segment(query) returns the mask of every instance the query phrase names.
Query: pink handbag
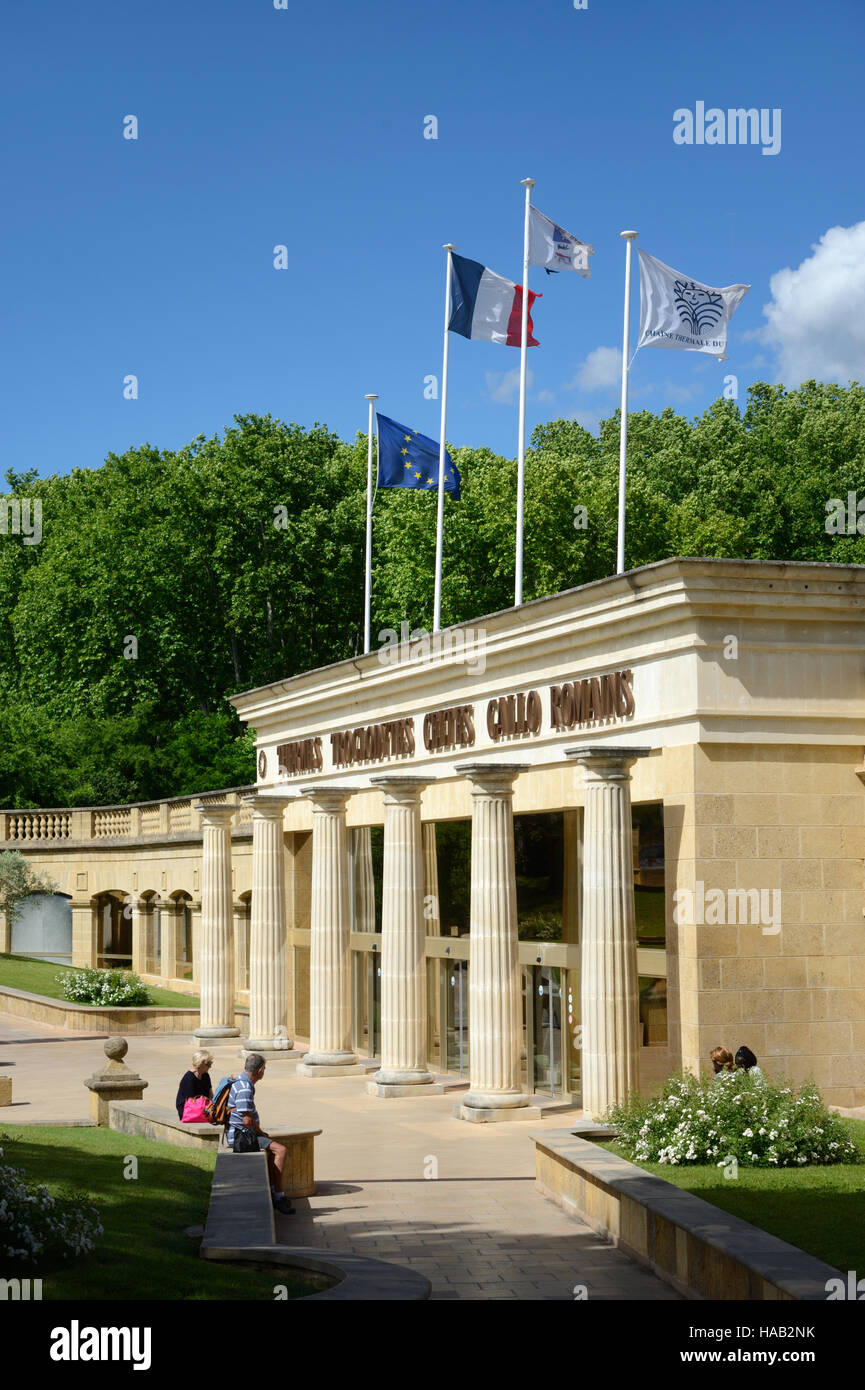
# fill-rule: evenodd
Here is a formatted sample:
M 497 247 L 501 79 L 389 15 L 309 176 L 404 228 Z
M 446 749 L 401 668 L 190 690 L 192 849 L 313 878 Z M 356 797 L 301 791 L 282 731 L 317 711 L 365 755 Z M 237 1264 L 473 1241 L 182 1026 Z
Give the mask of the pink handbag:
M 205 1096 L 195 1097 L 185 1100 L 182 1118 L 182 1122 L 207 1122 L 207 1117 L 205 1111 L 208 1102 Z

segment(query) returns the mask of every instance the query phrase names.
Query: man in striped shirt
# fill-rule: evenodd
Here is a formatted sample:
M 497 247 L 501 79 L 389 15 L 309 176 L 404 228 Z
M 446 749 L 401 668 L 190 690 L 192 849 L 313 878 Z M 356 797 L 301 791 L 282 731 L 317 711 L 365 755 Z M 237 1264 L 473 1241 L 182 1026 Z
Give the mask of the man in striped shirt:
M 247 1056 L 243 1073 L 232 1083 L 228 1101 L 230 1112 L 227 1139 L 229 1146 L 233 1147 L 235 1138 L 242 1129 L 251 1129 L 258 1139 L 259 1149 L 266 1153 L 273 1205 L 282 1214 L 293 1214 L 295 1210 L 289 1199 L 282 1194 L 282 1178 L 287 1152 L 285 1146 L 272 1139 L 261 1129 L 258 1112 L 255 1106 L 255 1086 L 264 1076 L 266 1061 L 260 1054 L 251 1053 Z

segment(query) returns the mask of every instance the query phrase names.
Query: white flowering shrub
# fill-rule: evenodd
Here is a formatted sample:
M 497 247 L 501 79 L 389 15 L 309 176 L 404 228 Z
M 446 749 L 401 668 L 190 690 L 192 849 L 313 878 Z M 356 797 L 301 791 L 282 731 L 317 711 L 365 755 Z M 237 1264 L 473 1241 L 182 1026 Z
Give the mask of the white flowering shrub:
M 61 986 L 63 998 L 69 1001 L 95 1005 L 133 1006 L 152 1004 L 152 999 L 146 987 L 134 973 L 124 970 L 79 969 L 64 972 L 54 977 Z
M 98 1212 L 80 1193 L 55 1198 L 45 1186 L 28 1182 L 22 1169 L 3 1163 L 4 1149 L 0 1146 L 0 1258 L 4 1263 L 25 1266 L 49 1259 L 69 1259 L 93 1252 L 97 1237 L 103 1234 Z M 0 1136 L 1 1141 L 8 1144 L 8 1136 Z
M 661 1093 L 650 1100 L 636 1094 L 609 1112 L 608 1121 L 616 1128 L 622 1148 L 633 1160 L 675 1165 L 715 1163 L 720 1168 L 733 1156 L 742 1167 L 787 1167 L 814 1164 L 858 1163 L 861 1159 L 840 1118 L 827 1110 L 816 1084 L 807 1082 L 797 1089 L 790 1085 L 772 1085 L 764 1078 L 739 1070 L 708 1080 L 684 1072 L 669 1078 Z

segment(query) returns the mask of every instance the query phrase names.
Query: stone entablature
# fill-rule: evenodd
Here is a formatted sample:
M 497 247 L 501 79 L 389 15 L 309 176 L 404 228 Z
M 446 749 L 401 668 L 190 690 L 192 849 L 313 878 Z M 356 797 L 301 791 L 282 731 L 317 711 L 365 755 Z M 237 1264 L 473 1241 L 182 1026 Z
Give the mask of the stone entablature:
M 538 769 L 560 762 L 564 745 L 610 740 L 658 750 L 702 743 L 865 745 L 865 681 L 858 637 L 865 605 L 865 567 L 676 558 L 491 615 L 473 624 L 484 645 L 466 655 L 459 643 L 417 661 L 408 643 L 404 660 L 383 662 L 375 652 L 232 697 L 241 718 L 257 731 L 260 789 L 296 796 L 303 786 L 332 780 L 359 789 L 368 788 L 373 774 L 405 772 L 451 781 L 467 756 L 518 760 Z M 310 829 L 312 816 L 306 799 L 298 796 L 288 811 L 287 829 Z M 436 793 L 425 799 L 424 816 L 467 814 L 464 797 L 458 809 L 438 808 Z

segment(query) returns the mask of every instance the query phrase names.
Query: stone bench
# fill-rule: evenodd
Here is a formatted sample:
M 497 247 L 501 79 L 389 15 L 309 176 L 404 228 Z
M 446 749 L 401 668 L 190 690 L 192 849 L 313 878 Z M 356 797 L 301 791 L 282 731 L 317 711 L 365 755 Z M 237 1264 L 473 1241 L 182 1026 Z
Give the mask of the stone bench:
M 206 1123 L 184 1123 L 179 1120 L 175 1109 L 146 1102 L 111 1102 L 109 1106 L 109 1127 L 119 1132 L 149 1138 L 177 1146 L 203 1148 L 220 1144 L 223 1128 Z M 288 1197 L 307 1197 L 315 1194 L 314 1159 L 314 1142 L 321 1129 L 302 1131 L 274 1124 L 268 1130 L 269 1136 L 286 1147 L 287 1155 L 283 1178 L 283 1190 Z
M 649 1268 L 686 1297 L 713 1300 L 783 1300 L 826 1301 L 829 1280 L 839 1278 L 839 1271 L 812 1255 L 601 1148 L 565 1129 L 530 1136 L 536 1144 L 536 1189 L 610 1238 L 623 1252 Z
M 205 1230 L 199 1254 L 208 1260 L 272 1265 L 276 1281 L 284 1271 L 324 1275 L 334 1281 L 332 1287 L 307 1296 L 303 1301 L 422 1301 L 430 1298 L 431 1282 L 416 1270 L 360 1255 L 277 1244 L 265 1154 L 259 1153 L 240 1155 L 222 1149 L 217 1153 Z
M 205 1230 L 200 1251 L 202 1257 L 210 1259 L 228 1258 L 239 1247 L 254 1243 L 260 1246 L 272 1246 L 275 1241 L 274 1213 L 268 1177 L 266 1156 L 263 1152 L 238 1155 L 227 1149 L 217 1152 Z

